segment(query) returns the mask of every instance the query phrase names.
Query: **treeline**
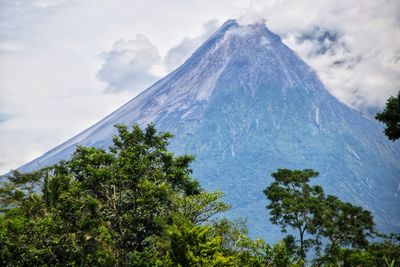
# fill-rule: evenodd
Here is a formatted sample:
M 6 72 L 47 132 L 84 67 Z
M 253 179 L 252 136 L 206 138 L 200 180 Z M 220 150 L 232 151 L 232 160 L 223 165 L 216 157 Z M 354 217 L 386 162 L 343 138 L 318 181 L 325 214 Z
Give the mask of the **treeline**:
M 91 147 L 78 147 L 70 160 L 30 173 L 13 172 L 0 186 L 0 266 L 7 266 L 283 266 L 400 266 L 400 249 L 398 236 L 387 237 L 376 233 L 372 216 L 368 211 L 344 202 L 333 196 L 325 195 L 321 187 L 309 184 L 310 179 L 319 174 L 312 170 L 289 170 L 281 169 L 271 175 L 276 180 L 264 190 L 272 222 L 281 226 L 283 233 L 289 230 L 297 235 L 288 235 L 277 244 L 271 245 L 260 239 L 250 239 L 243 221 L 232 221 L 216 216 L 229 209 L 229 205 L 223 202 L 221 192 L 206 192 L 191 176 L 190 164 L 193 156 L 176 156 L 167 150 L 168 141 L 172 136 L 168 133 L 158 133 L 153 124 L 142 130 L 138 125 L 130 129 L 120 124 L 111 147 L 107 150 Z M 307 260 L 308 251 L 315 255 Z M 380 242 L 371 242 L 377 235 Z

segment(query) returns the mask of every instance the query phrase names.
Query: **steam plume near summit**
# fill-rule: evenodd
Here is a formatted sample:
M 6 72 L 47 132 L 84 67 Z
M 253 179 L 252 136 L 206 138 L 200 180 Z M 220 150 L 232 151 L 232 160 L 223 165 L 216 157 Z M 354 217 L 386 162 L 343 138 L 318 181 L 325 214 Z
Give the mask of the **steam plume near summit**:
M 353 107 L 363 110 L 373 107 L 382 107 L 388 97 L 396 94 L 400 87 L 400 1 L 377 0 L 357 1 L 317 1 L 313 0 L 297 1 L 264 1 L 256 0 L 251 3 L 245 15 L 241 17 L 240 23 L 251 23 L 260 19 L 265 19 L 268 27 L 282 37 L 284 43 L 299 54 L 301 58 L 313 67 L 329 90 L 341 101 Z

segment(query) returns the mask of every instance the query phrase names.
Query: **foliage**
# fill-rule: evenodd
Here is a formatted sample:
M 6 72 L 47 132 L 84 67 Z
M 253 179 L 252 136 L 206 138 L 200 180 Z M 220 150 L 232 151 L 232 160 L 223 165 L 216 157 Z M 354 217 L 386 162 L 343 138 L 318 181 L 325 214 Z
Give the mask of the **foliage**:
M 158 241 L 158 245 L 156 250 L 158 254 L 158 258 L 163 262 L 163 266 L 233 266 L 234 256 L 228 255 L 223 251 L 221 244 L 221 237 L 212 235 L 210 226 L 194 226 L 189 223 L 177 223 L 168 228 L 165 236 Z
M 149 247 L 148 238 L 155 236 L 162 235 L 171 224 L 176 213 L 180 211 L 183 199 L 193 195 L 200 194 L 202 190 L 196 181 L 190 178 L 191 171 L 189 165 L 194 158 L 186 155 L 177 157 L 167 150 L 168 140 L 172 136 L 168 133 L 157 133 L 154 125 L 150 125 L 143 131 L 135 125 L 130 132 L 126 126 L 118 125 L 118 134 L 109 150 L 90 147 L 78 147 L 71 160 L 61 162 L 53 167 L 28 174 L 14 172 L 0 189 L 1 205 L 5 213 L 1 219 L 1 237 L 7 245 L 2 247 L 1 258 L 4 264 L 18 265 L 30 261 L 34 258 L 42 260 L 36 264 L 89 265 L 127 265 L 132 263 L 132 259 Z M 207 202 L 211 207 L 207 211 L 213 215 L 213 204 L 221 195 Z
M 374 265 L 377 266 L 397 267 L 400 266 L 400 235 L 396 234 L 392 234 L 388 236 L 383 234 L 383 242 L 377 242 L 373 243 L 368 246 L 367 250 L 374 260 Z
M 207 222 L 215 215 L 230 209 L 230 205 L 218 200 L 223 197 L 223 193 L 218 191 L 214 192 L 202 192 L 198 194 L 187 196 L 183 199 L 182 204 L 182 212 L 193 224 L 198 225 L 203 224 Z
M 381 112 L 376 114 L 375 118 L 379 121 L 385 124 L 386 126 L 384 130 L 385 135 L 391 140 L 394 141 L 400 138 L 400 92 L 399 90 L 397 98 L 392 96 L 387 100 L 385 109 Z
M 343 247 L 351 247 L 359 249 L 364 249 L 368 247 L 368 238 L 373 236 L 374 228 L 373 218 L 369 211 L 364 210 L 360 207 L 355 206 L 349 203 L 343 202 L 334 196 L 328 195 L 321 204 L 322 208 L 316 216 L 314 224 L 317 229 L 316 233 L 319 239 L 322 237 L 326 239 L 325 242 L 326 246 L 325 251 L 325 255 L 318 260 L 333 263 L 337 261 L 336 256 L 340 254 L 340 249 Z
M 170 133 L 157 133 L 153 124 L 142 130 L 136 125 L 130 130 L 120 124 L 112 145 L 107 149 L 79 146 L 71 159 L 32 173 L 13 172 L 0 186 L 0 266 L 243 266 L 247 267 L 276 266 L 302 266 L 306 264 L 306 252 L 310 247 L 319 251 L 324 246 L 323 255 L 317 255 L 312 264 L 322 266 L 400 266 L 399 236 L 380 236 L 384 241 L 369 243 L 374 224 L 369 212 L 331 196 L 325 196 L 322 187 L 308 184 L 318 173 L 312 170 L 279 170 L 271 175 L 276 179 L 264 192 L 270 201 L 271 220 L 285 231 L 292 229 L 297 230 L 299 237 L 288 236 L 275 244 L 267 244 L 264 240 L 250 238 L 244 220 L 230 221 L 222 217 L 222 213 L 231 207 L 222 201 L 222 192 L 205 192 L 191 176 L 190 164 L 194 157 L 188 155 L 176 156 L 167 150 Z
M 285 233 L 288 227 L 298 232 L 298 247 L 293 236 L 289 235 L 285 239 L 287 251 L 296 251 L 301 262 L 306 262 L 306 250 L 314 248 L 317 256 L 313 260 L 313 264 L 317 266 L 384 266 L 384 264 L 395 264 L 398 260 L 400 251 L 398 244 L 392 239 L 386 238 L 384 242 L 369 243 L 370 239 L 376 236 L 374 226 L 373 218 L 369 211 L 340 200 L 336 197 L 331 195 L 325 195 L 322 187 L 315 185 L 309 185 L 310 179 L 315 177 L 319 174 L 311 169 L 301 170 L 294 170 L 280 169 L 272 175 L 275 180 L 264 192 L 271 203 L 267 207 L 270 211 L 272 222 L 281 226 Z M 320 256 L 321 246 L 324 246 L 324 254 Z M 302 235 L 307 234 L 307 239 Z M 296 259 L 292 257 L 291 262 Z
M 299 257 L 304 261 L 307 249 L 314 240 L 310 238 L 306 239 L 305 234 L 314 234 L 315 230 L 314 224 L 316 215 L 320 208 L 320 204 L 324 197 L 323 190 L 320 186 L 310 186 L 308 183 L 310 179 L 318 176 L 318 173 L 310 169 L 300 170 L 277 169 L 279 170 L 271 175 L 275 180 L 271 185 L 264 190 L 264 192 L 271 203 L 266 207 L 270 210 L 271 219 L 272 223 L 280 225 L 283 232 L 286 232 L 288 227 L 294 229 L 298 232 L 300 245 L 298 252 Z
M 54 166 L 30 173 L 13 172 L 0 187 L 0 205 L 3 212 L 0 216 L 0 266 L 187 266 L 246 266 L 245 262 L 263 262 L 270 260 L 264 242 L 251 240 L 243 229 L 238 230 L 236 226 L 223 227 L 224 223 L 216 219 L 230 207 L 220 199 L 224 196 L 221 192 L 205 192 L 191 176 L 190 164 L 194 157 L 187 155 L 175 156 L 167 150 L 170 133 L 157 133 L 153 124 L 142 130 L 136 125 L 130 130 L 125 126 L 117 125 L 118 133 L 114 138 L 113 143 L 107 150 L 100 148 L 79 146 L 70 160 L 60 162 Z M 230 247 L 229 241 L 236 245 Z

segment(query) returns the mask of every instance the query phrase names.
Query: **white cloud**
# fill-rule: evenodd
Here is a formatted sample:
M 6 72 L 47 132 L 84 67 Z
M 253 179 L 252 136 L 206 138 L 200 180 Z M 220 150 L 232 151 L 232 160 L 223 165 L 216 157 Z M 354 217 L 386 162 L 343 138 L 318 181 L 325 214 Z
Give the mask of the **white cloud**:
M 9 52 L 21 50 L 24 48 L 25 44 L 21 42 L 14 40 L 0 40 L 0 52 Z
M 145 2 L 138 0 L 84 0 L 53 1 L 49 0 L 23 1 L 15 0 L 0 0 L 0 40 L 4 41 L 0 53 L 0 114 L 6 114 L 0 125 L 0 173 L 16 168 L 42 154 L 93 124 L 125 103 L 145 88 L 134 88 L 115 94 L 104 94 L 105 85 L 95 77 L 105 62 L 105 58 L 98 56 L 105 51 L 109 51 L 117 40 L 134 40 L 136 35 L 141 33 L 156 46 L 160 54 L 164 55 L 173 47 L 180 43 L 183 37 L 195 38 L 203 33 L 203 23 L 214 18 L 224 21 L 247 6 L 242 1 L 222 0 L 217 2 L 209 0 L 199 1 L 174 0 L 170 1 L 158 0 L 149 0 Z M 151 67 L 149 73 L 155 76 L 163 72 L 161 63 Z
M 151 73 L 153 66 L 160 63 L 161 58 L 157 49 L 144 35 L 137 35 L 135 40 L 120 40 L 114 43 L 111 50 L 105 53 L 105 61 L 98 73 L 97 76 L 100 80 L 107 83 L 106 92 L 118 92 L 128 90 L 135 92 L 139 92 L 148 87 L 152 83 L 160 77 Z
M 319 1 L 315 0 L 295 1 L 260 1 L 254 0 L 250 5 L 245 14 L 238 19 L 241 24 L 246 24 L 258 22 L 265 20 L 268 27 L 282 37 L 284 43 L 294 50 L 308 63 L 316 70 L 321 79 L 330 91 L 341 101 L 357 109 L 366 110 L 372 107 L 382 107 L 386 99 L 400 89 L 400 33 L 399 20 L 396 12 L 400 9 L 400 2 L 396 1 L 376 0 L 362 1 Z M 162 74 L 168 73 L 183 63 L 199 45 L 207 39 L 219 26 L 218 20 L 213 19 L 204 25 L 203 33 L 193 37 L 184 37 L 179 43 L 168 50 L 162 60 L 161 64 L 152 66 L 152 71 L 156 67 L 157 73 Z M 151 77 L 142 72 L 143 77 L 156 82 L 156 76 Z
M 65 1 L 66 0 L 31 0 L 31 4 L 36 7 L 45 8 L 49 7 L 53 7 L 62 5 Z
M 114 43 L 111 50 L 103 54 L 105 61 L 101 68 L 97 74 L 97 78 L 102 81 L 107 83 L 106 93 L 116 93 L 128 90 L 132 92 L 139 92 L 153 83 L 179 66 L 213 33 L 217 30 L 220 25 L 219 20 L 213 19 L 203 24 L 203 32 L 197 36 L 191 37 L 185 37 L 175 46 L 168 50 L 165 55 L 161 57 L 156 47 L 143 35 L 137 35 L 135 40 L 120 40 Z
M 247 13 L 242 19 L 242 23 L 248 23 L 260 18 L 265 18 L 268 27 L 282 37 L 283 42 L 299 54 L 301 58 L 311 65 L 317 72 L 323 82 L 338 99 L 349 105 L 362 110 L 372 107 L 382 107 L 388 97 L 395 94 L 400 88 L 400 23 L 399 18 L 400 2 L 395 0 L 341 1 L 319 1 L 315 0 L 293 1 L 272 1 L 253 1 Z
M 186 37 L 181 40 L 179 44 L 173 47 L 168 51 L 163 60 L 163 65 L 166 71 L 169 72 L 180 66 L 205 40 L 209 37 L 217 30 L 220 25 L 220 21 L 214 19 L 205 23 L 203 26 L 204 29 L 202 34 L 193 38 Z

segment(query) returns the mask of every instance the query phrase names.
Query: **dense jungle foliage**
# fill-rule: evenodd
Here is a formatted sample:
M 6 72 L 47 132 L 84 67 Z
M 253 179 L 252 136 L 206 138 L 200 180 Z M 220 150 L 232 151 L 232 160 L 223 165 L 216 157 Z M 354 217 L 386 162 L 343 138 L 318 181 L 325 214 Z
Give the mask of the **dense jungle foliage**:
M 194 158 L 188 155 L 176 156 L 167 149 L 171 134 L 157 132 L 153 124 L 143 130 L 137 125 L 131 129 L 118 124 L 118 135 L 114 136 L 113 145 L 106 150 L 92 147 L 78 147 L 70 160 L 30 173 L 12 172 L 0 186 L 0 266 L 278 266 L 400 266 L 400 249 L 398 235 L 386 236 L 376 232 L 372 216 L 369 211 L 342 201 L 334 196 L 325 195 L 322 187 L 310 183 L 310 179 L 317 177 L 318 173 L 311 169 L 299 170 L 280 169 L 271 175 L 275 181 L 265 189 L 266 203 L 272 223 L 279 225 L 284 233 L 290 233 L 281 241 L 275 244 L 268 244 L 264 240 L 249 238 L 244 220 L 229 221 L 222 214 L 231 207 L 222 201 L 222 192 L 206 192 L 191 176 L 190 164 Z

